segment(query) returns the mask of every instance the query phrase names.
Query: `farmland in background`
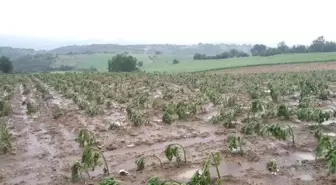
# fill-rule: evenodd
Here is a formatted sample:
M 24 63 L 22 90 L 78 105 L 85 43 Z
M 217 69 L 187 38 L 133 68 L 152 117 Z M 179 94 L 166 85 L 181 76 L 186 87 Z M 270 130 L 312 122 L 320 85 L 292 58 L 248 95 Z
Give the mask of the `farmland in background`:
M 155 72 L 153 71 L 174 73 L 177 72 L 190 72 L 211 70 L 218 69 L 231 68 L 247 66 L 261 65 L 284 64 L 314 62 L 336 61 L 336 52 L 330 52 L 328 53 L 315 53 L 293 54 L 284 54 L 265 57 L 255 56 L 251 57 L 209 60 L 193 60 L 191 55 L 167 55 L 163 54 L 159 55 L 137 54 L 130 54 L 138 59 L 138 61 L 143 61 L 144 65 L 140 69 L 147 72 Z M 94 54 L 63 55 L 59 55 L 58 60 L 54 64 L 55 66 L 64 65 L 75 66 L 77 69 L 94 67 L 101 71 L 107 71 L 107 63 L 115 54 L 98 53 Z M 174 64 L 171 62 L 175 59 L 179 60 L 180 64 Z

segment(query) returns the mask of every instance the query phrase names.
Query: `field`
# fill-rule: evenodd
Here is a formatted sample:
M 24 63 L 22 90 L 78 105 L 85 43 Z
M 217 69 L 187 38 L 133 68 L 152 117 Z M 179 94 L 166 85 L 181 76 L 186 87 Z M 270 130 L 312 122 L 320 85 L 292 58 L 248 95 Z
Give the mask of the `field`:
M 193 60 L 191 56 L 155 55 L 157 56 L 142 54 L 131 54 L 135 57 L 140 61 L 144 61 L 144 66 L 140 69 L 147 72 L 155 72 L 153 71 L 174 73 L 177 72 L 190 72 L 211 70 L 215 69 L 232 68 L 246 66 L 260 65 L 283 64 L 313 62 L 317 61 L 321 62 L 330 61 L 336 61 L 336 53 L 335 52 L 331 53 L 318 53 L 296 54 L 288 54 L 278 55 L 267 57 L 254 57 L 238 58 L 215 60 Z M 112 59 L 115 54 L 92 54 L 88 55 L 61 55 L 58 61 L 57 60 L 57 65 L 65 64 L 68 65 L 76 66 L 76 68 L 86 68 L 95 67 L 99 70 L 103 71 L 107 71 L 107 66 L 108 60 Z M 181 62 L 178 64 L 172 64 L 173 59 L 177 59 Z M 149 57 L 156 57 L 153 62 Z
M 228 73 L 215 72 L 167 74 L 157 73 L 52 73 L 0 75 L 0 114 L 1 118 L 0 137 L 0 149 L 6 153 L 0 153 L 0 179 L 2 184 L 11 185 L 19 184 L 64 185 L 72 184 L 76 185 L 91 184 L 112 185 L 114 181 L 122 185 L 159 185 L 170 184 L 207 185 L 211 184 L 240 185 L 252 184 L 265 185 L 273 184 L 284 185 L 302 185 L 313 184 L 334 185 L 336 181 L 336 145 L 334 141 L 336 134 L 335 114 L 336 88 L 336 70 L 307 71 L 304 67 L 302 71 L 276 73 L 277 68 L 268 65 L 270 73 L 241 74 L 236 72 Z M 113 177 L 109 183 L 100 181 L 106 176 Z M 161 182 L 170 178 L 165 184 Z

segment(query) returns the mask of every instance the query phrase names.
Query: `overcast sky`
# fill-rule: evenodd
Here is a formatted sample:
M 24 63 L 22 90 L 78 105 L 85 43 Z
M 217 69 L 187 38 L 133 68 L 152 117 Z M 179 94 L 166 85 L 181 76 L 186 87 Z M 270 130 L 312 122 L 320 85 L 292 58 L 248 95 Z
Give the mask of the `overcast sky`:
M 136 42 L 185 44 L 203 42 L 246 43 L 256 43 L 273 44 L 284 39 L 289 45 L 299 43 L 308 44 L 314 39 L 321 35 L 325 36 L 327 40 L 336 40 L 336 29 L 335 20 L 336 4 L 335 0 L 206 0 L 0 0 L 0 34 L 5 35 L 26 36 L 65 39 L 90 39 L 111 40 L 122 39 Z

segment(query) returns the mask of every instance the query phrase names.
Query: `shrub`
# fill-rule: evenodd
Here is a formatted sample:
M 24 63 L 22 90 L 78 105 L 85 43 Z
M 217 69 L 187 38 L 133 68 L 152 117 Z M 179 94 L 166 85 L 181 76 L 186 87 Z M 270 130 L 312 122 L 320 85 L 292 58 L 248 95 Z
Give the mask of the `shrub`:
M 111 72 L 129 72 L 134 71 L 138 68 L 136 68 L 137 60 L 135 57 L 125 54 L 118 54 L 111 59 L 113 60 L 109 60 L 108 63 L 108 71 Z

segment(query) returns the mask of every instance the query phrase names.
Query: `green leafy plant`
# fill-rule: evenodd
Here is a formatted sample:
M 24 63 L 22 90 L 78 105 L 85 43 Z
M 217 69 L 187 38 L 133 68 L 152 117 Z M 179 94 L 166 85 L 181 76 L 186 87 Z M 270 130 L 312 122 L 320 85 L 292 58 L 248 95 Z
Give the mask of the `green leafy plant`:
M 31 115 L 37 112 L 38 110 L 38 106 L 32 102 L 28 100 L 26 105 L 27 109 L 27 114 L 30 115 Z
M 289 125 L 286 125 L 285 127 L 278 124 L 274 124 L 270 125 L 266 125 L 266 126 L 262 128 L 262 133 L 280 140 L 286 140 L 290 135 L 292 139 L 292 144 L 294 147 L 295 143 L 295 138 L 294 133 L 292 129 Z
M 268 160 L 268 161 L 266 165 L 266 169 L 272 173 L 272 174 L 276 175 L 277 170 L 278 172 L 276 161 L 275 159 L 272 159 Z
M 153 177 L 149 179 L 146 185 L 211 185 L 212 183 L 211 177 L 210 168 L 211 165 L 215 166 L 216 171 L 217 175 L 217 180 L 216 185 L 220 185 L 222 180 L 220 176 L 220 172 L 218 167 L 220 163 L 221 157 L 220 159 L 220 154 L 217 152 L 213 153 L 209 153 L 205 158 L 203 162 L 203 165 L 201 170 L 197 170 L 193 176 L 191 178 L 188 183 L 181 183 L 177 181 L 170 179 L 165 180 L 161 180 L 157 177 Z
M 177 143 L 173 143 L 175 144 L 170 144 L 166 146 L 165 151 L 165 155 L 166 157 L 170 162 L 175 156 L 177 164 L 179 165 L 181 161 L 180 152 L 179 154 L 179 149 L 180 147 L 183 151 L 184 158 L 184 162 L 187 162 L 186 158 L 186 154 L 185 150 L 183 146 Z
M 87 168 L 85 168 L 81 162 L 75 162 L 71 167 L 71 177 L 72 181 L 76 181 L 79 180 L 80 176 L 84 171 L 90 179 L 90 176 Z
M 80 128 L 82 129 L 79 129 L 76 140 L 80 145 L 80 147 L 91 146 L 93 146 L 97 144 L 95 136 L 95 134 L 89 130 L 85 128 Z
M 188 115 L 187 110 L 188 112 L 188 108 L 185 102 L 179 102 L 176 106 L 176 112 L 178 115 L 179 119 L 184 120 L 182 119 L 186 119 Z
M 6 125 L 5 123 L 0 123 L 0 148 L 4 151 L 2 152 L 7 153 L 12 147 L 10 136 Z
M 264 103 L 259 99 L 253 99 L 252 102 L 250 109 L 248 113 L 248 123 L 250 120 L 250 115 L 252 112 L 254 119 L 256 114 L 256 113 L 261 112 L 264 110 Z
M 248 123 L 244 124 L 242 128 L 241 127 L 241 132 L 247 135 L 251 135 L 255 133 L 255 134 L 259 135 L 263 135 L 262 131 L 263 125 L 259 122 L 250 122 L 252 123 Z
M 94 116 L 96 115 L 103 114 L 104 111 L 100 106 L 96 105 L 92 104 L 94 105 L 88 105 L 85 109 L 85 113 L 90 116 Z
M 101 165 L 101 160 L 100 162 L 101 158 L 104 164 L 104 174 L 109 174 L 109 170 L 106 159 L 105 158 L 102 152 L 97 148 L 93 146 L 86 146 L 84 149 L 82 156 L 81 162 L 83 165 L 85 169 L 92 169 L 92 171 L 94 171 L 96 167 Z
M 145 116 L 138 111 L 136 111 L 132 108 L 129 105 L 126 109 L 127 115 L 129 119 L 133 122 L 135 126 L 140 126 L 140 125 L 148 123 L 148 120 L 145 119 Z
M 325 157 L 327 161 L 327 165 L 326 166 L 329 172 L 333 174 L 336 173 L 336 147 L 334 144 L 328 151 Z
M 65 110 L 61 109 L 57 104 L 53 109 L 52 113 L 53 119 L 57 119 L 61 116 L 65 114 Z
M 177 181 L 175 181 L 171 179 L 161 180 L 157 177 L 151 177 L 146 184 L 147 185 L 184 185 L 184 184 Z
M 219 185 L 221 184 L 221 180 L 222 180 L 220 176 L 220 172 L 218 167 L 220 163 L 220 156 L 218 152 L 214 153 L 209 153 L 208 155 L 203 162 L 203 164 L 202 171 L 196 171 L 194 175 L 191 178 L 189 182 L 190 185 L 208 185 L 212 184 L 211 179 L 210 167 L 211 163 L 215 166 L 216 171 L 217 175 L 217 183 L 215 184 Z
M 290 111 L 286 105 L 282 104 L 278 107 L 278 109 L 277 116 L 282 117 L 283 117 L 287 120 L 289 119 L 290 115 Z
M 107 177 L 105 178 L 98 183 L 98 185 L 119 185 L 119 184 L 114 178 L 110 177 Z
M 229 137 L 227 138 L 229 146 L 228 147 L 230 152 L 232 153 L 236 153 L 238 150 L 238 153 L 243 154 L 242 143 L 241 138 L 239 135 L 238 137 L 234 135 L 229 135 L 231 136 L 227 136 Z
M 168 111 L 164 111 L 164 113 L 162 117 L 162 121 L 165 123 L 170 124 L 173 122 L 173 118 L 170 112 Z
M 145 165 L 145 158 L 153 157 L 157 159 L 159 162 L 162 168 L 163 166 L 162 162 L 161 160 L 158 156 L 154 154 L 155 155 L 146 156 L 142 156 L 135 161 L 135 162 L 137 166 L 137 170 L 139 171 L 144 169 Z
M 12 108 L 9 102 L 5 100 L 0 100 L 0 117 L 9 116 L 12 112 Z
M 318 157 L 324 157 L 327 162 L 326 167 L 330 173 L 336 173 L 336 145 L 334 141 L 328 136 L 323 134 L 320 128 L 319 128 L 315 131 L 314 135 L 317 141 L 317 146 L 315 150 L 315 154 L 317 160 Z

